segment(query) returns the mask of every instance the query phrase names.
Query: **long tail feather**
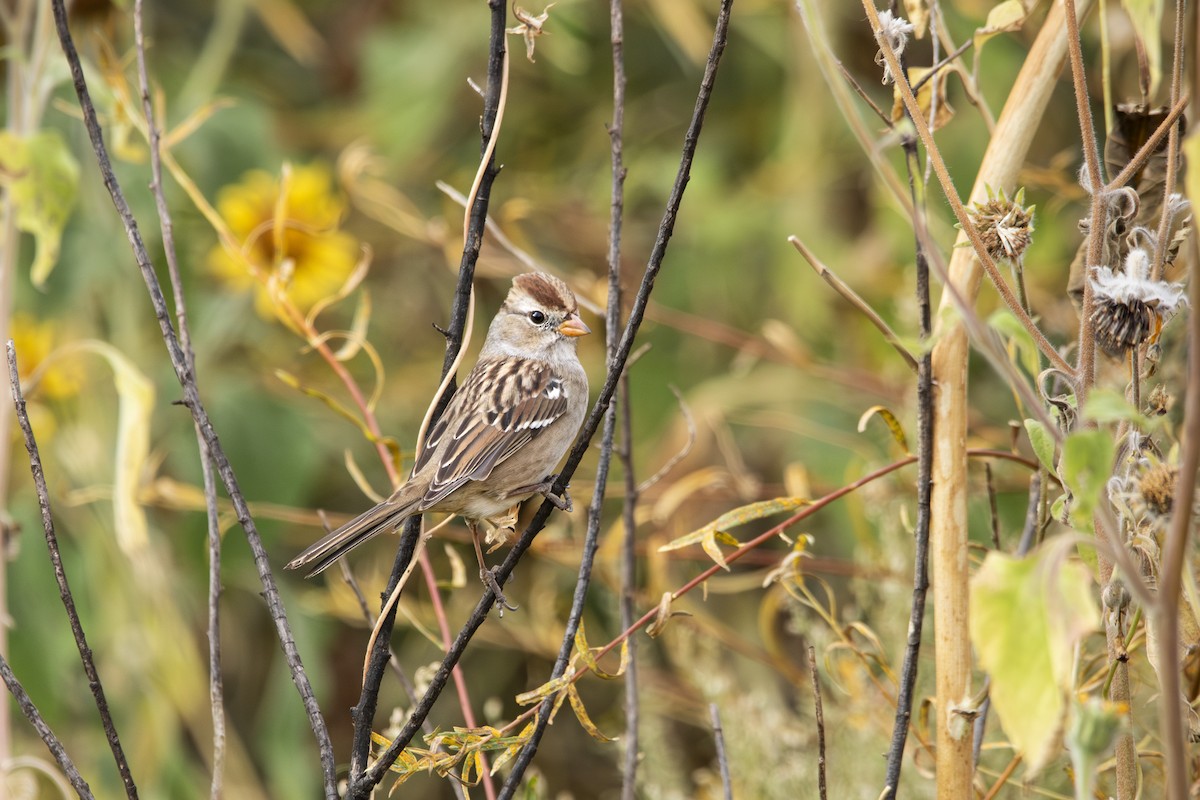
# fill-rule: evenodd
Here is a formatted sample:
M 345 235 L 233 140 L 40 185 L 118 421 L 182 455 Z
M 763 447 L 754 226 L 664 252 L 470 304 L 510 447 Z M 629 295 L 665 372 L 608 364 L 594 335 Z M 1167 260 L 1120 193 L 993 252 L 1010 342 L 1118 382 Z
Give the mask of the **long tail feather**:
M 315 543 L 286 565 L 286 569 L 309 568 L 305 578 L 315 576 L 336 562 L 340 557 L 379 534 L 395 530 L 403 520 L 412 515 L 411 503 L 399 504 L 392 502 L 384 502 L 370 509 Z

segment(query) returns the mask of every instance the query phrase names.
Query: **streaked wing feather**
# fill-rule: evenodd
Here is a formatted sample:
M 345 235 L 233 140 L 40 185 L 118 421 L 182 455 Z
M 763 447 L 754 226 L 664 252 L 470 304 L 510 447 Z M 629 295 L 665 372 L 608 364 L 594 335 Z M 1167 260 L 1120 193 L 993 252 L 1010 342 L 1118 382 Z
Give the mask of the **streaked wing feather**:
M 535 438 L 566 411 L 567 405 L 565 388 L 549 367 L 536 362 L 523 362 L 527 367 L 517 370 L 509 360 L 497 360 L 479 364 L 460 390 L 459 395 L 487 398 L 482 412 L 455 416 L 462 420 L 439 460 L 438 467 L 419 505 L 421 509 L 430 508 L 469 481 L 486 479 L 495 467 L 510 457 Z M 434 448 L 432 443 L 426 447 L 427 454 Z M 451 418 L 450 408 L 442 418 Z

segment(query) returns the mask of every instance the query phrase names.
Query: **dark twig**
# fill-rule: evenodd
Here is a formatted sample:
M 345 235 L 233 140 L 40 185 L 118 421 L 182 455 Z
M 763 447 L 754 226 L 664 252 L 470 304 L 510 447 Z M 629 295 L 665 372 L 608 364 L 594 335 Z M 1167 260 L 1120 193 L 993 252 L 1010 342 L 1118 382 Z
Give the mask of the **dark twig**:
M 814 695 L 815 721 L 817 725 L 818 743 L 818 784 L 820 800 L 827 800 L 825 732 L 822 698 L 814 646 L 809 645 L 808 650 L 808 659 Z
M 209 568 L 208 605 L 209 686 L 213 739 L 210 797 L 214 800 L 222 797 L 226 738 L 220 641 L 221 539 L 217 494 L 210 452 L 199 427 L 195 426 L 205 498 Z M 189 372 L 195 375 L 195 358 L 190 336 L 183 287 L 173 235 L 173 225 L 163 186 L 160 139 L 160 132 L 155 120 L 150 94 L 150 83 L 146 64 L 142 0 L 135 0 L 134 11 L 135 46 L 143 112 L 146 121 L 152 174 L 151 188 L 155 201 L 173 296 L 180 343 Z
M 624 57 L 623 0 L 610 0 L 610 37 L 613 66 L 613 117 L 608 129 L 611 147 L 611 191 L 608 262 L 609 280 L 609 296 L 606 342 L 609 359 L 615 357 L 620 323 L 621 293 L 621 245 L 623 226 L 624 185 L 627 172 L 623 162 L 623 141 L 626 79 Z M 632 421 L 629 379 L 627 371 L 620 382 L 621 444 L 617 452 L 622 464 L 625 491 L 622 514 L 623 526 L 620 572 L 620 612 L 622 628 L 633 625 L 636 587 L 636 528 L 635 513 L 638 491 L 633 464 Z M 623 738 L 624 752 L 622 771 L 622 800 L 632 800 L 636 797 L 640 711 L 636 638 L 630 638 L 628 645 L 628 663 L 624 677 L 625 734 Z
M 623 536 L 621 551 L 621 588 L 620 611 L 622 629 L 629 629 L 635 622 L 637 540 L 636 509 L 639 493 L 633 465 L 633 443 L 629 377 L 627 372 L 620 383 L 622 418 L 622 430 L 619 454 L 623 468 L 625 493 L 622 512 Z M 628 640 L 628 662 L 624 677 L 626 727 L 623 742 L 625 748 L 622 775 L 622 800 L 635 800 L 639 750 L 640 706 L 637 654 L 638 647 L 636 636 Z
M 581 616 L 595 545 L 592 527 L 598 528 L 599 502 L 603 494 L 615 427 L 615 405 L 609 404 L 622 373 L 655 278 L 660 268 L 688 178 L 708 102 L 710 98 L 717 68 L 727 37 L 731 0 L 723 0 L 718 17 L 712 45 L 691 122 L 687 133 L 679 170 L 642 283 L 621 340 L 615 347 L 611 337 L 607 379 L 596 406 L 584 427 L 584 432 L 593 431 L 602 402 L 606 407 L 602 449 L 596 481 L 596 493 L 589 522 L 588 536 L 573 604 L 562 646 L 550 679 L 560 678 L 565 672 Z M 550 716 L 554 698 L 546 698 L 539 709 L 535 730 L 517 758 L 500 795 L 500 800 L 508 800 L 513 796 L 528 765 L 534 756 Z M 568 464 L 577 463 L 584 440 L 582 435 L 568 459 Z M 610 297 L 610 319 L 613 305 Z
M 561 677 L 566 671 L 581 622 L 595 557 L 599 542 L 600 522 L 608 472 L 611 462 L 618 404 L 611 401 L 606 412 L 601 441 L 601 450 L 594 486 L 593 497 L 588 510 L 588 524 L 576 587 L 562 642 L 552 673 L 551 680 Z M 554 701 L 554 697 L 548 697 L 539 707 L 536 727 L 515 761 L 513 767 L 500 792 L 500 800 L 510 800 L 520 787 L 523 774 L 534 757 L 549 720 Z
M 732 783 L 719 711 L 717 703 L 709 703 L 709 709 L 719 770 L 721 776 L 724 795 L 725 800 L 733 800 Z
M 17 703 L 25 717 L 29 720 L 70 782 L 81 800 L 92 800 L 93 796 L 88 784 L 82 777 L 71 759 L 66 752 L 62 743 L 46 724 L 35 705 L 18 680 L 4 657 L 0 653 L 0 676 Z M 11 353 L 12 342 L 8 342 Z
M 493 152 L 483 170 L 470 212 L 449 324 L 443 331 L 446 343 L 442 374 L 443 380 L 452 368 L 462 347 L 475 271 L 486 227 L 491 188 L 499 171 Z M 368 780 L 366 772 L 371 740 L 370 736 L 384 672 L 389 659 L 389 643 L 394 625 L 396 612 L 394 604 L 379 625 L 379 632 L 369 658 L 359 703 L 352 712 L 355 721 L 350 774 L 351 791 L 347 797 L 365 797 L 380 778 Z M 483 114 L 481 124 L 481 154 L 487 154 L 500 106 L 504 64 L 507 9 L 504 0 L 489 0 L 490 17 L 489 50 L 486 90 L 483 95 Z M 381 596 L 384 602 L 393 593 L 415 552 L 421 521 L 419 516 L 406 520 L 391 575 Z M 452 379 L 438 401 L 429 422 L 436 422 L 449 403 L 457 386 Z
M 40 453 L 27 414 L 25 400 L 21 390 L 14 343 L 10 339 L 6 346 L 11 391 L 18 423 L 23 435 L 41 515 L 46 542 L 59 591 L 80 656 L 83 668 L 99 714 L 104 732 L 119 772 L 128 798 L 135 800 L 138 795 L 105 695 L 80 619 L 60 555 Z
M 591 440 L 605 415 L 641 324 L 671 236 L 688 179 L 708 103 L 711 97 L 717 66 L 728 35 L 729 10 L 733 0 L 723 0 L 716 27 L 716 32 L 692 118 L 686 136 L 679 170 L 640 286 L 621 336 L 614 362 L 610 367 L 606 379 L 551 492 L 560 496 L 590 446 Z M 484 595 L 459 633 L 433 677 L 422 701 L 414 708 L 401 732 L 363 775 L 351 788 L 350 798 L 365 798 L 373 786 L 377 785 L 403 748 L 407 746 L 418 727 L 428 713 L 467 644 L 484 621 L 495 599 L 490 589 Z M 516 564 L 545 524 L 555 505 L 549 501 L 544 501 L 501 566 L 493 570 L 498 584 L 502 589 Z
M 884 798 L 893 798 L 897 793 L 914 696 L 927 590 L 929 585 L 928 569 L 931 505 L 933 446 L 933 405 L 931 352 L 927 350 L 919 360 L 917 378 L 918 442 L 917 514 L 914 547 L 914 582 L 910 617 L 885 782 Z M 931 335 L 931 316 L 928 263 L 922 242 L 925 238 L 924 189 L 919 179 L 919 163 L 915 140 L 906 136 L 903 143 L 912 194 L 916 232 L 916 286 L 920 323 L 920 335 L 923 341 Z
M 958 58 L 974 45 L 974 38 L 966 40 L 953 51 L 933 65 L 922 77 L 912 84 L 912 91 L 916 94 L 930 80 L 935 77 L 947 65 Z M 935 43 L 938 41 L 938 36 L 933 36 L 932 38 Z
M 1001 546 L 1000 539 L 1000 525 L 998 511 L 997 493 L 995 487 L 991 465 L 985 462 L 985 483 L 988 497 L 990 526 L 993 549 L 1000 550 Z
M 194 370 L 190 368 L 175 332 L 163 292 L 136 222 L 114 173 L 80 61 L 69 28 L 63 0 L 52 0 L 57 34 L 68 63 L 85 124 L 103 180 L 124 227 L 140 272 L 146 285 L 169 357 L 194 422 L 201 432 L 246 536 L 264 589 L 263 593 L 295 685 L 300 695 L 319 748 L 325 795 L 330 798 L 337 797 L 333 752 L 327 729 L 303 666 L 270 566 L 270 561 L 235 475 L 200 397 Z
M 1028 553 L 1035 541 L 1040 525 L 1042 498 L 1042 488 L 1043 480 L 1041 468 L 1031 477 L 1026 515 L 1018 545 L 1015 555 L 1022 556 Z
M 369 607 L 365 597 L 345 558 L 341 558 L 338 563 L 343 580 L 352 591 L 365 621 L 369 625 L 374 625 L 376 620 Z M 389 656 L 388 663 L 410 702 L 415 706 L 420 699 L 413 684 L 405 672 L 396 655 L 389 646 Z M 464 788 L 457 780 L 450 778 L 447 782 L 458 800 L 467 800 Z M 427 718 L 421 726 L 424 733 L 430 734 L 436 731 Z M 333 529 L 326 525 L 326 533 Z

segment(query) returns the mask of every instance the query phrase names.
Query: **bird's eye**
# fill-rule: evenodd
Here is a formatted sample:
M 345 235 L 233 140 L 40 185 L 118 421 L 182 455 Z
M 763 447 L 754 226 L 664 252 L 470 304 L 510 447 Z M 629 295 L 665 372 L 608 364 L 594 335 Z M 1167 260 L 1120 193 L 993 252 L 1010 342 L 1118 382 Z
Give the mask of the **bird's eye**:
M 540 310 L 534 310 L 528 314 L 530 321 L 536 325 L 540 325 L 544 323 L 546 319 L 546 315 Z

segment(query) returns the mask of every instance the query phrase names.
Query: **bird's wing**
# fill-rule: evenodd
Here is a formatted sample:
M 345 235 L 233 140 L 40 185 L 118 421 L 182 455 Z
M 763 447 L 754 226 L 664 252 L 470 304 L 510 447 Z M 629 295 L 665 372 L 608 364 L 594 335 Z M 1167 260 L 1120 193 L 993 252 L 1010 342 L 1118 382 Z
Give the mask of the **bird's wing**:
M 495 467 L 521 449 L 565 413 L 568 403 L 566 386 L 549 365 L 539 361 L 505 358 L 482 361 L 473 369 L 429 435 L 413 472 L 420 473 L 436 458 L 437 464 L 418 510 L 428 509 L 468 482 L 486 479 Z M 544 476 L 530 476 L 535 480 Z

